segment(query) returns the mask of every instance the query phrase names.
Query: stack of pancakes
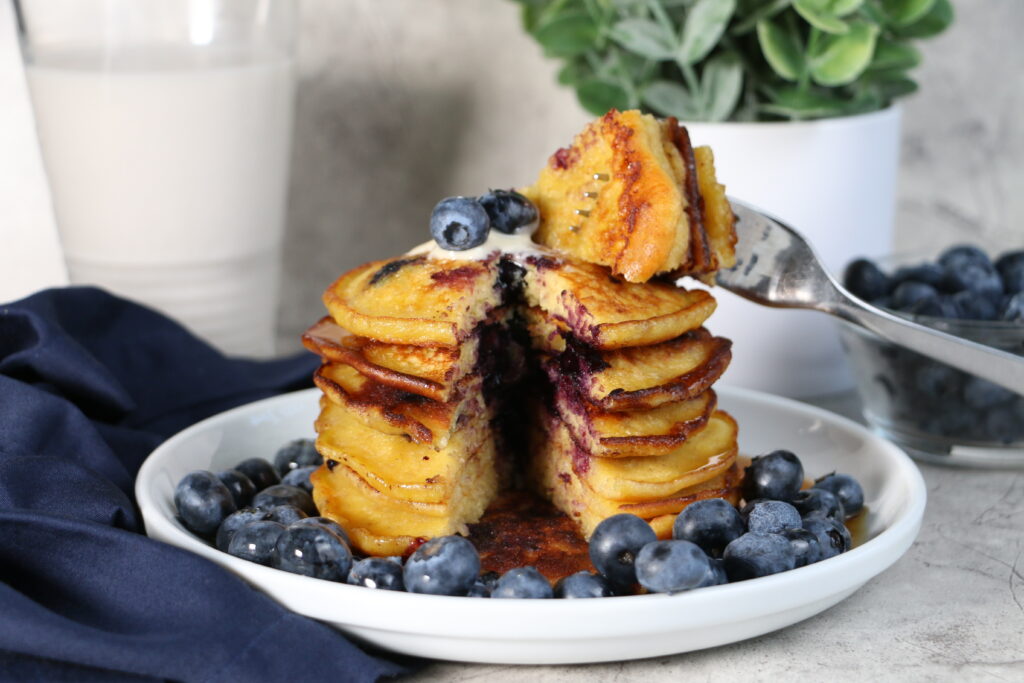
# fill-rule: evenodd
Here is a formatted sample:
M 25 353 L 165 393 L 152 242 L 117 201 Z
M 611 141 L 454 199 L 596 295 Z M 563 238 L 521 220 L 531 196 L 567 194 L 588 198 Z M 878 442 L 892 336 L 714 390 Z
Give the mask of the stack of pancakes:
M 704 172 L 681 127 L 632 112 L 615 113 L 592 124 L 569 149 L 557 152 L 536 185 L 526 191 L 541 208 L 540 244 L 533 252 L 491 253 L 481 260 L 460 259 L 457 252 L 410 255 L 364 265 L 340 277 L 324 294 L 329 315 L 306 332 L 304 343 L 324 358 L 314 380 L 323 391 L 316 444 L 326 464 L 313 475 L 314 497 L 321 513 L 344 525 L 358 549 L 377 556 L 408 553 L 429 537 L 468 531 L 504 487 L 530 485 L 572 518 L 587 538 L 601 518 L 628 511 L 650 520 L 661 536 L 669 534 L 672 516 L 695 499 L 714 496 L 738 497 L 735 421 L 717 409 L 712 385 L 729 364 L 731 343 L 702 328 L 716 306 L 709 292 L 679 287 L 671 281 L 684 273 L 702 277 L 730 263 L 734 238 L 724 193 L 711 170 Z M 573 239 L 555 240 L 558 222 L 567 218 L 569 198 L 590 200 L 599 210 L 574 212 Z

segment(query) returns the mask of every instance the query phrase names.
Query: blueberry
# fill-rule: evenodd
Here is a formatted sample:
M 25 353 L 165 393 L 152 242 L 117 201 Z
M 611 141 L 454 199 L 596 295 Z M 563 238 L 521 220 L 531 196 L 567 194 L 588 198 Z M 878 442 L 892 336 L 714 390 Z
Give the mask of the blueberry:
M 256 492 L 255 486 L 249 478 L 236 470 L 227 470 L 216 473 L 217 478 L 221 480 L 230 491 L 237 509 L 247 506 L 251 501 Z
M 523 599 L 547 599 L 553 597 L 553 591 L 550 582 L 534 567 L 528 566 L 511 569 L 501 576 L 491 593 L 491 598 L 498 599 L 518 598 Z
M 444 249 L 460 251 L 475 247 L 485 242 L 490 228 L 490 220 L 486 210 L 476 199 L 465 197 L 450 197 L 440 201 L 434 208 L 430 221 L 431 234 L 438 245 Z
M 891 295 L 891 307 L 897 310 L 906 311 L 919 302 L 926 299 L 936 299 L 939 294 L 935 288 L 927 284 L 913 281 L 907 281 L 896 286 Z
M 969 265 L 991 265 L 991 262 L 986 253 L 977 247 L 970 245 L 957 245 L 946 250 L 938 257 L 938 264 L 947 270 L 957 270 Z
M 368 588 L 398 591 L 404 591 L 403 570 L 402 565 L 385 558 L 375 557 L 370 557 L 358 561 L 353 564 L 348 574 L 347 583 L 351 585 L 363 586 Z
M 434 537 L 422 545 L 407 559 L 404 570 L 404 580 L 407 591 L 414 593 L 423 593 L 445 595 L 466 595 L 480 572 L 480 562 L 478 553 L 472 543 L 463 537 L 453 536 Z
M 996 260 L 995 266 L 1003 281 L 1004 291 L 1010 294 L 1015 294 L 1024 292 L 1024 250 L 1018 250 L 1005 253 Z
M 919 316 L 925 316 L 946 319 L 958 319 L 962 317 L 962 312 L 960 307 L 952 296 L 938 296 L 936 297 L 929 297 L 919 300 L 907 308 L 905 312 Z
M 282 524 L 269 520 L 257 520 L 248 523 L 240 527 L 233 535 L 229 543 L 227 552 L 236 557 L 270 567 L 274 561 L 276 544 L 286 527 Z
M 1009 406 L 1000 406 L 985 412 L 983 423 L 985 439 L 1009 444 L 1024 437 L 1024 423 L 1013 407 Z
M 794 506 L 788 502 L 777 500 L 756 500 L 745 505 L 742 511 L 742 516 L 746 519 L 748 532 L 767 534 L 779 533 L 786 528 L 799 527 L 801 523 L 800 514 Z
M 790 500 L 802 486 L 804 474 L 803 467 L 796 455 L 786 450 L 777 450 L 766 455 L 755 457 L 745 471 L 742 488 L 744 499 L 750 501 L 757 499 Z
M 278 450 L 274 457 L 274 467 L 277 474 L 283 478 L 291 471 L 302 468 L 319 466 L 322 462 L 322 457 L 315 449 L 314 440 L 300 438 L 287 443 Z
M 972 408 L 979 410 L 985 410 L 1013 399 L 1015 395 L 1012 391 L 990 381 L 974 376 L 969 376 L 964 384 L 963 392 L 964 402 Z
M 919 265 L 902 267 L 897 270 L 891 278 L 893 287 L 905 281 L 913 281 L 926 284 L 936 288 L 940 287 L 944 280 L 945 272 L 943 268 L 936 264 L 928 263 L 924 263 Z
M 212 538 L 220 525 L 230 514 L 236 511 L 236 505 L 231 491 L 216 475 L 208 471 L 200 470 L 188 473 L 178 484 L 175 490 L 174 499 L 178 514 L 186 528 L 205 538 Z
M 844 286 L 857 297 L 869 302 L 875 301 L 889 293 L 891 286 L 889 279 L 872 261 L 863 258 L 852 261 L 846 268 L 843 279 Z
M 970 263 L 957 268 L 947 268 L 943 284 L 945 290 L 952 292 L 958 292 L 967 291 L 988 296 L 997 296 L 1003 293 L 1003 282 L 999 274 L 991 264 L 978 264 Z
M 614 592 L 608 581 L 602 575 L 585 571 L 582 571 L 563 577 L 557 581 L 554 587 L 554 597 L 566 599 L 597 598 L 614 596 Z
M 246 507 L 238 510 L 230 515 L 222 522 L 217 531 L 215 542 L 216 547 L 222 551 L 227 553 L 231 539 L 238 529 L 250 522 L 268 520 L 271 514 L 267 511 Z
M 705 587 L 717 585 L 722 585 L 728 583 L 728 577 L 725 570 L 724 560 L 720 558 L 709 558 L 708 570 L 698 587 Z
M 276 505 L 268 509 L 272 520 L 287 525 L 300 521 L 308 517 L 306 513 L 293 505 Z
M 992 295 L 965 290 L 954 294 L 949 298 L 956 308 L 960 319 L 989 321 L 997 319 L 1001 304 L 1001 295 Z
M 646 521 L 632 514 L 622 513 L 605 519 L 595 529 L 589 541 L 589 554 L 594 567 L 610 581 L 617 588 L 632 586 L 636 581 L 635 558 L 643 546 L 657 540 L 655 532 Z
M 488 571 L 481 574 L 474 582 L 467 593 L 467 597 L 473 597 L 490 598 L 493 590 L 501 576 L 501 575 L 493 571 Z
M 822 559 L 820 543 L 817 536 L 813 533 L 801 527 L 802 528 L 792 528 L 783 530 L 782 534 L 789 542 L 795 557 L 795 566 L 800 567 L 817 562 Z
M 539 216 L 536 206 L 521 194 L 513 190 L 491 190 L 477 199 L 488 215 L 491 227 L 505 234 L 514 234 L 522 228 L 526 228 L 535 224 Z
M 310 477 L 318 468 L 318 466 L 310 466 L 294 469 L 285 474 L 281 481 L 283 485 L 295 486 L 302 489 L 311 494 L 313 489 Z
M 296 524 L 291 524 L 283 531 L 277 541 L 273 567 L 293 573 L 332 581 L 343 582 L 347 579 L 352 563 L 352 556 L 349 547 L 341 537 L 323 526 Z
M 813 487 L 826 490 L 834 494 L 838 499 L 847 517 L 855 516 L 863 508 L 864 500 L 864 492 L 859 482 L 848 474 L 836 473 L 831 473 L 815 481 Z
M 961 373 L 943 364 L 931 361 L 925 361 L 915 368 L 913 378 L 914 388 L 925 396 L 939 400 L 947 399 L 959 393 L 961 386 Z
M 803 520 L 803 528 L 813 534 L 818 539 L 820 554 L 820 559 L 827 559 L 833 557 L 849 550 L 852 544 L 852 539 L 848 530 L 842 522 L 829 518 L 814 517 Z
M 1003 321 L 1020 323 L 1024 321 L 1024 293 L 1020 292 L 1017 293 L 1005 295 L 1000 302 L 997 319 Z
M 699 546 L 694 543 L 683 540 L 664 540 L 646 544 L 640 551 L 636 559 L 636 572 L 638 581 L 643 587 L 652 592 L 674 593 L 699 587 L 706 578 L 710 570 L 709 558 Z
M 725 571 L 730 581 L 740 581 L 769 575 L 792 569 L 796 566 L 796 555 L 788 539 L 782 535 L 770 534 L 747 533 L 732 542 L 727 546 L 723 556 Z
M 259 492 L 253 499 L 253 507 L 268 509 L 281 505 L 292 505 L 300 509 L 308 516 L 315 516 L 317 512 L 315 505 L 309 493 L 298 487 L 280 484 L 276 484 Z
M 311 516 L 293 523 L 301 526 L 322 526 L 335 533 L 339 536 L 351 547 L 351 542 L 347 531 L 339 524 L 333 520 L 325 517 Z M 397 562 L 401 565 L 401 559 L 397 557 Z M 387 558 L 395 562 L 396 558 Z
M 249 478 L 255 486 L 258 492 L 268 487 L 279 483 L 279 478 L 273 467 L 267 460 L 260 458 L 250 458 L 236 465 L 234 469 L 240 472 Z
M 745 532 L 744 522 L 736 508 L 726 500 L 719 498 L 711 498 L 697 501 L 689 505 L 680 512 L 673 525 L 673 539 L 686 540 L 699 545 L 708 555 L 719 556 L 726 545 Z
M 822 488 L 810 488 L 799 492 L 792 502 L 802 518 L 814 516 L 835 518 L 840 520 L 845 519 L 844 509 L 837 496 L 830 491 Z

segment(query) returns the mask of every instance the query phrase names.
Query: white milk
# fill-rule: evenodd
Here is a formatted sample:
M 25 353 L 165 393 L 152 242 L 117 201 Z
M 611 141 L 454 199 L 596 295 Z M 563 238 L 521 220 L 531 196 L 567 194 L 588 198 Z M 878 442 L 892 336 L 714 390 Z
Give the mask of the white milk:
M 262 355 L 272 352 L 288 172 L 294 84 L 290 59 L 260 54 L 216 51 L 210 48 L 146 49 L 118 53 L 112 61 L 97 52 L 34 53 L 26 71 L 62 243 L 72 282 L 100 285 L 169 313 L 227 352 Z

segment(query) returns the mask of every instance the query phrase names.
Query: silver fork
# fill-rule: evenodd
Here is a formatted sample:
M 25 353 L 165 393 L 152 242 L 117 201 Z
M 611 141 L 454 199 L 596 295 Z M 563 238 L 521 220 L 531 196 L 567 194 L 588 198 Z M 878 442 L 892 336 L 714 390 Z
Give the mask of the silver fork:
M 734 199 L 730 199 L 737 221 L 737 262 L 736 267 L 718 272 L 717 283 L 724 288 L 759 304 L 773 307 L 810 309 L 827 313 L 864 328 L 889 341 L 1005 387 L 1019 394 L 1024 394 L 1024 358 L 914 323 L 872 306 L 846 291 L 826 270 L 808 242 L 798 233 L 786 224 Z

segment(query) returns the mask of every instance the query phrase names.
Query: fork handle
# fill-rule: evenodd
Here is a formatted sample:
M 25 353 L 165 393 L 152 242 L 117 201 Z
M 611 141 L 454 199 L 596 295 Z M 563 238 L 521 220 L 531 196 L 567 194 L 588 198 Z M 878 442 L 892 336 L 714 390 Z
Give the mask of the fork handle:
M 1010 353 L 952 335 L 900 318 L 852 298 L 838 287 L 841 298 L 832 302 L 831 312 L 841 318 L 858 325 L 892 342 L 1007 388 L 1024 396 L 1024 357 Z

